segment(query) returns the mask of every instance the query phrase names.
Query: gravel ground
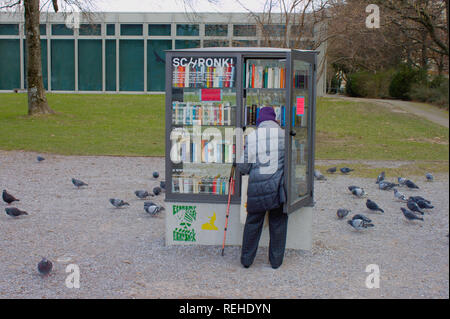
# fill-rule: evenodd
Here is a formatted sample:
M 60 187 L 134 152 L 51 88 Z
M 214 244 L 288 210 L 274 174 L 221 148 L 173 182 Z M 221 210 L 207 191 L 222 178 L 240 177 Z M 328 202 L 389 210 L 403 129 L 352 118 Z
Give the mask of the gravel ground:
M 401 203 L 394 201 L 392 193 L 378 190 L 373 180 L 340 175 L 329 176 L 328 181 L 316 183 L 316 202 L 313 226 L 313 248 L 311 252 L 287 250 L 284 263 L 278 270 L 273 270 L 268 264 L 266 248 L 260 248 L 253 266 L 245 270 L 239 263 L 240 247 L 227 247 L 225 257 L 220 256 L 220 246 L 179 246 L 165 247 L 164 242 L 164 214 L 154 219 L 143 212 L 142 202 L 134 197 L 133 191 L 140 188 L 150 189 L 159 183 L 150 176 L 155 169 L 164 175 L 163 158 L 93 157 L 45 155 L 46 161 L 37 164 L 35 152 L 0 152 L 0 185 L 22 200 L 14 206 L 28 211 L 31 215 L 14 219 L 3 213 L 6 203 L 0 202 L 0 298 L 449 298 L 449 183 L 448 175 L 437 176 L 434 183 L 423 182 L 423 177 L 413 178 L 422 188 L 415 191 L 401 190 L 407 195 L 421 195 L 431 200 L 436 208 L 426 213 L 424 222 L 407 222 L 400 211 Z M 338 207 L 349 208 L 355 213 L 363 213 L 372 218 L 376 226 L 364 232 L 356 232 L 343 220 L 337 220 L 335 213 Z M 350 184 L 360 185 L 369 192 L 369 197 L 387 211 L 384 215 L 367 212 L 364 199 L 354 198 L 346 189 Z M 68 289 L 65 284 L 67 274 L 64 269 L 72 262 L 81 268 L 80 289 Z M 370 264 L 377 264 L 380 270 L 380 289 L 366 289 L 366 266 Z M 54 262 L 54 270 L 48 278 L 37 276 L 36 265 L 42 256 L 46 256 Z M 131 208 L 119 210 L 111 208 L 108 200 L 111 196 L 130 200 Z M 88 188 L 77 190 L 70 182 L 71 177 L 78 177 L 89 184 Z M 164 203 L 161 195 L 157 201 Z

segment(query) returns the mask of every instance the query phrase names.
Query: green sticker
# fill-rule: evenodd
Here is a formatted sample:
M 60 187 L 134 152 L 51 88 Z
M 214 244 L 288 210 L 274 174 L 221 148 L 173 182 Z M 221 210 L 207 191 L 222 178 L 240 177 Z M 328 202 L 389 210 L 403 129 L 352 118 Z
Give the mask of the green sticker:
M 190 227 L 195 222 L 197 214 L 196 211 L 196 206 L 173 205 L 173 214 L 178 221 L 180 227 L 176 227 L 173 231 L 173 241 L 187 241 L 196 242 L 196 235 L 195 230 Z

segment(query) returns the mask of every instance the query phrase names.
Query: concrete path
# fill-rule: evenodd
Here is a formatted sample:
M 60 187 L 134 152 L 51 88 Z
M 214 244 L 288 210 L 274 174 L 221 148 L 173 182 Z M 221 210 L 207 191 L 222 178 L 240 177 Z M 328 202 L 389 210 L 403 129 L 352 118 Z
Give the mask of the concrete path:
M 438 107 L 423 103 L 398 100 L 379 99 L 361 98 L 350 97 L 339 95 L 325 95 L 324 97 L 337 99 L 341 99 L 355 101 L 370 102 L 385 106 L 391 108 L 395 112 L 408 112 L 427 119 L 433 122 L 443 126 L 449 128 L 449 112 Z

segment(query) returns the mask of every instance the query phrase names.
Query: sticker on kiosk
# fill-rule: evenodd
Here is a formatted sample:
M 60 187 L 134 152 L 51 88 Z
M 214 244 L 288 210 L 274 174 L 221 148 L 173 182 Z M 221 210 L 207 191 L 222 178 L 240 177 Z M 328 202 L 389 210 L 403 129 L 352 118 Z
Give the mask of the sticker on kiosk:
M 219 89 L 213 88 L 215 89 L 201 89 L 201 101 L 222 101 L 222 93 L 221 89 Z
M 305 97 L 303 96 L 297 96 L 296 99 L 296 115 L 299 116 L 303 116 L 304 114 L 305 101 Z

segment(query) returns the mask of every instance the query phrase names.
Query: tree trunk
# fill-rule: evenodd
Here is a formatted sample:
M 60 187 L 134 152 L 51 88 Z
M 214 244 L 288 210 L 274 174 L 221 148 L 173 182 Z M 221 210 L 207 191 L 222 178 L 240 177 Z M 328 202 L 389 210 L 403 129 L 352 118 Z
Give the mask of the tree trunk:
M 24 0 L 25 14 L 25 27 L 27 51 L 27 76 L 28 98 L 28 115 L 43 114 L 55 113 L 48 105 L 45 93 L 43 82 L 41 58 L 40 33 L 39 27 L 40 21 L 39 0 Z

